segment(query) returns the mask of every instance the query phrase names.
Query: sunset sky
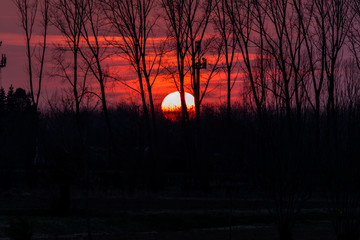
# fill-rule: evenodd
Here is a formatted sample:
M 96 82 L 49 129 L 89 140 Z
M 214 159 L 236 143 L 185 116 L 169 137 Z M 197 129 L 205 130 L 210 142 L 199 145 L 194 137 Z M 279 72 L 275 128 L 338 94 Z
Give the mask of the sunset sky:
M 21 87 L 29 90 L 26 73 L 25 44 L 23 33 L 19 23 L 19 19 L 15 5 L 11 0 L 4 0 L 0 9 L 0 39 L 3 43 L 0 52 L 7 54 L 7 64 L 6 68 L 2 69 L 1 78 L 1 85 L 7 90 L 11 83 L 16 88 Z M 52 56 L 53 47 L 47 49 L 47 57 L 48 61 L 41 98 L 41 105 L 46 104 L 47 100 L 64 93 L 63 89 L 69 88 L 68 82 L 48 76 L 53 73 L 50 62 Z M 109 82 L 107 86 L 108 100 L 111 104 L 115 104 L 119 102 L 137 102 L 140 98 L 134 91 L 117 82 Z M 225 74 L 221 72 L 214 77 L 204 101 L 210 103 L 225 103 L 226 99 L 226 87 Z M 109 68 L 112 72 L 117 72 L 121 79 L 136 84 L 136 78 L 130 65 L 125 60 L 120 57 L 114 57 L 105 61 L 105 66 Z M 172 80 L 165 76 L 158 78 L 153 87 L 154 97 L 155 102 L 159 107 L 163 98 L 169 93 L 176 91 L 176 88 Z M 49 43 L 51 47 L 55 43 L 61 43 L 63 38 L 51 27 L 49 38 Z M 235 101 L 239 98 L 241 88 L 241 84 L 237 83 L 233 90 L 233 97 Z M 169 54 L 164 57 L 163 64 L 169 63 L 175 60 L 172 55 Z M 208 58 L 208 63 L 211 65 L 216 56 L 204 56 Z M 186 83 L 188 89 L 190 86 L 189 78 Z M 94 90 L 97 86 L 94 81 Z
M 2 69 L 2 84 L 4 88 L 8 88 L 11 83 L 16 87 L 26 87 L 26 83 L 24 79 L 26 77 L 25 72 L 26 69 L 24 65 L 25 61 L 24 46 L 23 36 L 21 34 L 21 29 L 18 23 L 17 15 L 15 6 L 11 0 L 5 0 L 1 2 L 0 13 L 0 41 L 4 41 L 0 51 L 7 54 L 7 67 L 4 69 Z

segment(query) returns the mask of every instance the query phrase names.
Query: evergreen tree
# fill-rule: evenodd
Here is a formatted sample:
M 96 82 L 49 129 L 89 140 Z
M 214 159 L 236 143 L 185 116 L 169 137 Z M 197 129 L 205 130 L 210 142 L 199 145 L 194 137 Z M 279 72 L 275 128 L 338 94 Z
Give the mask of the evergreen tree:
M 5 91 L 3 87 L 1 87 L 0 90 L 0 112 L 3 112 L 5 110 L 6 102 L 6 98 Z
M 17 88 L 14 94 L 14 105 L 16 110 L 19 111 L 23 111 L 30 110 L 31 106 L 31 101 L 28 94 L 27 94 L 25 90 L 21 88 Z
M 7 109 L 10 111 L 14 110 L 15 106 L 15 100 L 14 91 L 14 87 L 11 85 L 9 88 L 7 95 L 6 101 Z

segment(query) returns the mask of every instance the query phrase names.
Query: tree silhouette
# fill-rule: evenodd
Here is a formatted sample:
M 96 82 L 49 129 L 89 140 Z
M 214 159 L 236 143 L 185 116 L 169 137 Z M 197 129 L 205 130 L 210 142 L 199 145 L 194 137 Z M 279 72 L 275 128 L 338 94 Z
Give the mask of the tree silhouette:
M 72 88 L 73 98 L 75 102 L 75 110 L 77 126 L 80 139 L 83 141 L 83 136 L 80 115 L 80 105 L 87 91 L 86 85 L 88 67 L 82 71 L 84 76 L 81 80 L 79 74 L 80 76 L 81 67 L 79 63 L 79 51 L 84 18 L 86 6 L 85 0 L 73 0 L 69 1 L 62 0 L 53 3 L 52 10 L 52 15 L 53 17 L 52 22 L 65 38 L 66 40 L 66 45 L 61 45 L 57 47 L 56 62 L 56 66 L 59 72 L 59 74 L 69 82 Z M 72 54 L 72 61 L 70 65 L 66 63 L 66 54 L 69 50 Z
M 112 26 L 110 32 L 120 36 L 120 40 L 109 39 L 110 45 L 118 49 L 121 56 L 127 60 L 134 70 L 138 79 L 139 90 L 131 87 L 135 91 L 140 94 L 143 110 L 150 134 L 150 145 L 154 140 L 151 135 L 156 136 L 156 117 L 152 89 L 154 83 L 159 73 L 161 61 L 163 54 L 163 43 L 157 43 L 149 38 L 156 36 L 154 32 L 159 16 L 155 13 L 156 1 L 130 0 L 122 1 L 118 0 L 112 1 L 106 0 L 102 0 L 103 9 Z M 151 117 L 150 119 L 147 103 L 149 103 Z M 119 80 L 127 86 L 130 86 L 123 81 Z M 145 99 L 147 94 L 148 101 Z
M 109 115 L 108 106 L 106 98 L 106 90 L 105 86 L 107 75 L 105 70 L 103 64 L 104 59 L 106 59 L 106 46 L 100 42 L 104 40 L 103 37 L 103 32 L 104 23 L 103 18 L 101 14 L 101 7 L 99 2 L 95 0 L 85 0 L 85 6 L 86 6 L 82 20 L 82 28 L 81 35 L 85 42 L 85 47 L 78 48 L 83 59 L 86 63 L 90 71 L 99 84 L 100 91 L 100 95 L 94 93 L 101 101 L 102 105 L 102 109 L 104 116 L 109 135 L 109 139 L 113 138 L 112 127 Z M 112 141 L 110 140 L 110 145 Z
M 170 39 L 175 42 L 173 43 L 176 54 L 176 61 L 177 75 L 172 69 L 167 69 L 172 76 L 180 94 L 181 104 L 181 116 L 183 122 L 188 120 L 188 116 L 186 104 L 185 99 L 185 81 L 186 67 L 185 58 L 187 53 L 189 49 L 189 44 L 187 40 L 187 36 L 189 32 L 188 26 L 186 23 L 186 15 L 185 11 L 186 5 L 188 1 L 176 0 L 162 0 L 161 5 L 164 10 L 165 19 L 169 30 Z
M 214 11 L 215 16 L 213 21 L 216 29 L 219 33 L 221 37 L 222 41 L 222 47 L 221 52 L 225 57 L 225 71 L 227 75 L 227 117 L 230 124 L 231 116 L 231 91 L 235 83 L 236 79 L 231 76 L 233 76 L 233 72 L 235 65 L 237 59 L 235 57 L 237 44 L 235 34 L 235 24 L 231 24 L 231 20 L 228 13 L 229 0 L 220 0 L 216 5 Z
M 32 106 L 31 104 L 31 100 L 25 90 L 21 88 L 17 88 L 13 95 L 13 97 L 15 101 L 15 103 L 14 103 L 16 111 L 24 112 L 26 111 L 30 111 Z
M 0 112 L 3 113 L 5 109 L 6 103 L 6 96 L 5 91 L 3 87 L 1 87 L 0 90 Z
M 39 0 L 13 0 L 18 10 L 20 17 L 21 22 L 21 26 L 24 31 L 26 43 L 26 51 L 29 79 L 30 94 L 32 102 L 33 108 L 37 111 L 39 102 L 42 84 L 44 68 L 45 60 L 45 55 L 47 47 L 47 39 L 49 20 L 49 16 L 50 0 L 45 0 L 40 2 Z M 40 47 L 40 57 L 35 54 L 38 50 L 38 48 L 33 46 L 32 38 L 34 33 L 35 23 L 39 14 L 39 10 L 41 15 L 42 37 L 42 43 Z M 37 58 L 40 62 L 33 63 Z M 37 65 L 34 64 L 40 64 L 39 69 L 37 69 Z M 35 82 L 35 75 L 37 79 L 37 85 Z M 36 91 L 35 86 L 38 86 Z
M 266 14 L 262 7 L 261 3 L 258 1 L 251 2 L 251 1 L 231 1 L 226 3 L 226 12 L 229 17 L 234 29 L 234 35 L 241 54 L 241 56 L 245 66 L 244 70 L 250 83 L 252 95 L 259 118 L 261 119 L 264 106 L 265 94 L 265 53 L 265 32 L 264 23 Z M 259 75 L 257 72 L 255 62 L 250 58 L 251 44 L 254 43 L 254 34 L 258 33 L 258 46 L 260 53 L 260 64 Z M 257 81 L 256 76 L 259 76 Z
M 11 84 L 7 93 L 6 100 L 7 110 L 10 111 L 14 110 L 16 102 L 16 100 L 14 94 L 14 89 L 12 85 Z

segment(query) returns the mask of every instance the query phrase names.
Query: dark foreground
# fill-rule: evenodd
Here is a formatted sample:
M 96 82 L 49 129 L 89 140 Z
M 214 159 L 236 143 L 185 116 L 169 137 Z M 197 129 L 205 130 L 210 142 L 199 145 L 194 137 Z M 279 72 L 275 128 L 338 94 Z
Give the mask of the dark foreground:
M 128 239 L 133 240 L 179 240 L 189 239 L 203 240 L 224 239 L 263 240 L 279 239 L 278 233 L 272 217 L 264 207 L 266 204 L 260 199 L 252 199 L 220 197 L 213 195 L 197 197 L 192 196 L 182 197 L 160 197 L 156 194 L 150 193 L 136 193 L 123 195 L 105 193 L 92 193 L 88 201 L 80 196 L 71 198 L 71 204 L 72 208 L 66 213 L 55 212 L 48 208 L 52 200 L 52 196 L 37 192 L 6 191 L 2 195 L 0 214 L 0 239 L 26 239 L 12 237 L 14 233 L 20 235 L 27 231 L 32 231 L 32 239 L 88 239 L 90 229 L 91 239 L 98 240 Z M 329 240 L 336 239 L 327 211 L 323 208 L 324 202 L 320 200 L 309 200 L 306 206 L 298 216 L 293 233 L 293 239 L 298 240 L 306 239 Z M 76 192 L 71 195 L 77 196 Z
M 64 236 L 93 239 L 275 239 L 283 240 L 316 239 L 358 240 L 360 235 L 360 177 L 359 173 L 360 165 L 360 109 L 339 109 L 335 116 L 323 114 L 318 118 L 308 109 L 298 116 L 285 116 L 282 111 L 269 111 L 260 116 L 246 108 L 238 108 L 229 121 L 221 108 L 204 108 L 200 119 L 176 122 L 166 120 L 159 113 L 156 126 L 149 127 L 148 122 L 135 106 L 121 106 L 110 111 L 111 129 L 106 126 L 102 112 L 97 110 L 81 112 L 81 125 L 77 124 L 75 112 L 58 109 L 42 114 L 33 112 L 7 109 L 0 118 L 0 220 L 2 236 L 7 236 L 14 240 L 24 240 L 43 236 L 48 239 L 59 239 Z M 239 226 L 230 234 L 226 229 L 230 226 Z
M 207 240 L 230 239 L 257 240 L 270 240 L 277 239 L 277 234 L 271 226 L 240 226 L 232 230 L 231 237 L 228 228 L 211 230 L 205 229 L 197 229 L 184 231 L 168 232 L 155 232 L 157 231 L 138 233 L 120 233 L 116 234 L 106 233 L 94 233 L 91 239 L 100 240 L 113 240 L 118 239 L 141 240 L 181 240 L 188 239 Z M 316 240 L 331 240 L 335 239 L 329 229 L 329 224 L 318 224 L 316 225 L 301 225 L 294 229 L 294 239 L 303 240 L 301 239 Z M 74 234 L 55 235 L 39 234 L 34 236 L 33 239 L 47 239 L 51 240 L 64 239 L 86 239 L 87 235 L 86 233 L 76 233 Z M 9 239 L 2 236 L 1 240 Z

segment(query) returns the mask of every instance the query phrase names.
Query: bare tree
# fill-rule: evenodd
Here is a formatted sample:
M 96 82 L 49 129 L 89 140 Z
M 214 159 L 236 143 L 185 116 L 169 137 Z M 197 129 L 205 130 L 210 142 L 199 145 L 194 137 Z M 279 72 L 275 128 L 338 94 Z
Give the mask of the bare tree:
M 340 54 L 348 35 L 351 26 L 353 21 L 354 15 L 351 10 L 351 1 L 347 0 L 334 0 L 323 2 L 323 0 L 318 0 L 321 4 L 317 7 L 319 11 L 326 11 L 325 23 L 326 25 L 325 30 L 327 31 L 326 40 L 325 53 L 323 53 L 326 59 L 324 60 L 325 64 L 325 68 L 327 77 L 328 97 L 327 104 L 327 111 L 329 116 L 334 116 L 335 112 L 335 93 L 336 77 L 335 73 L 339 63 Z
M 58 46 L 56 49 L 58 53 L 56 58 L 57 62 L 57 66 L 65 79 L 69 82 L 72 88 L 73 96 L 75 102 L 76 118 L 79 135 L 82 142 L 82 130 L 80 116 L 80 105 L 86 92 L 86 84 L 87 70 L 85 72 L 83 80 L 80 82 L 78 77 L 79 73 L 79 68 L 78 59 L 81 36 L 84 18 L 85 4 L 84 0 L 61 0 L 53 3 L 53 15 L 54 17 L 52 21 L 54 26 L 59 30 L 66 40 L 66 46 Z M 72 54 L 72 64 L 67 65 L 64 56 L 69 50 Z
M 284 102 L 289 130 L 292 131 L 292 104 L 293 96 L 296 95 L 296 99 L 297 107 L 300 107 L 300 101 L 298 97 L 299 79 L 301 56 L 301 47 L 303 42 L 303 38 L 298 23 L 298 19 L 292 6 L 288 0 L 281 0 L 277 1 L 265 1 L 262 3 L 257 2 L 262 9 L 266 16 L 266 19 L 270 25 L 267 29 L 264 24 L 261 28 L 264 30 L 264 37 L 267 47 L 265 48 L 275 61 L 278 68 L 281 74 L 281 87 L 280 96 Z
M 326 195 L 328 207 L 328 211 L 331 217 L 337 239 L 358 239 L 360 235 L 359 228 L 359 222 L 360 210 L 359 199 L 357 174 L 358 164 L 357 157 L 358 147 L 357 142 L 354 138 L 353 127 L 351 127 L 358 118 L 357 114 L 359 99 L 359 15 L 359 1 L 344 1 L 327 4 L 329 13 L 326 23 L 328 24 L 328 36 L 332 36 L 332 39 L 327 39 L 326 70 L 328 89 L 327 109 L 328 119 L 334 132 L 334 141 L 328 143 L 331 148 L 328 154 L 331 161 L 327 170 L 330 181 L 326 190 Z M 340 129 L 344 128 L 337 125 L 338 120 L 343 125 L 345 121 L 349 128 L 345 135 Z M 353 52 L 351 58 L 348 58 L 342 59 L 342 53 L 349 51 Z M 348 41 L 349 49 L 346 49 L 342 46 Z M 342 103 L 343 111 L 339 111 L 341 106 Z M 347 147 L 340 147 L 343 145 Z
M 352 9 L 354 14 L 354 18 L 353 22 L 348 39 L 349 45 L 348 43 L 349 48 L 352 53 L 353 57 L 353 63 L 349 66 L 356 66 L 358 70 L 360 70 L 360 13 L 360 1 L 356 0 L 358 1 L 353 1 Z M 359 85 L 358 76 L 359 72 L 357 71 L 353 71 L 352 67 L 344 69 L 348 71 L 348 75 L 347 79 L 351 78 L 348 85 L 348 89 L 349 93 L 348 92 L 350 103 L 350 109 L 352 109 L 354 104 L 354 110 L 358 108 L 359 100 L 359 96 L 358 91 Z
M 294 5 L 300 19 L 300 23 L 306 48 L 306 53 L 309 64 L 309 69 L 312 81 L 314 96 L 308 96 L 314 98 L 315 103 L 310 103 L 315 111 L 317 122 L 319 119 L 321 108 L 321 102 L 322 90 L 326 81 L 327 89 L 327 104 L 326 108 L 329 117 L 335 114 L 335 100 L 336 73 L 339 63 L 345 42 L 349 34 L 352 23 L 354 18 L 354 14 L 351 10 L 351 1 L 345 0 L 317 0 L 304 3 L 300 1 Z
M 309 72 L 312 87 L 310 92 L 304 87 L 308 101 L 315 113 L 315 116 L 317 128 L 317 136 L 320 137 L 320 126 L 319 126 L 321 106 L 321 99 L 325 76 L 325 63 L 324 59 L 326 47 L 325 49 L 326 34 L 325 19 L 326 13 L 322 9 L 324 8 L 317 8 L 320 11 L 316 11 L 316 7 L 315 1 L 304 1 L 298 0 L 292 2 L 299 21 L 299 26 L 304 42 L 304 52 L 303 57 L 308 63 L 308 68 L 303 70 Z
M 21 26 L 25 33 L 27 62 L 29 82 L 30 92 L 33 107 L 36 112 L 37 110 L 41 91 L 45 60 L 45 55 L 47 47 L 47 34 L 49 22 L 49 16 L 48 16 L 50 4 L 50 0 L 13 0 L 16 6 L 21 20 Z M 36 55 L 38 48 L 31 45 L 33 44 L 32 39 L 35 27 L 35 23 L 39 14 L 40 10 L 41 16 L 42 42 L 40 46 L 40 56 Z M 34 65 L 34 59 L 36 56 L 40 66 L 36 75 L 36 69 Z
M 194 95 L 195 109 L 195 114 L 197 121 L 200 116 L 200 107 L 202 96 L 206 90 L 201 95 L 200 70 L 201 69 L 206 67 L 206 60 L 200 61 L 204 58 L 202 56 L 205 52 L 206 48 L 201 49 L 201 47 L 204 37 L 206 31 L 209 24 L 210 18 L 213 12 L 214 6 L 216 6 L 215 0 L 189 0 L 185 1 L 184 10 L 184 14 L 186 25 L 188 29 L 186 38 L 187 44 L 189 47 L 189 52 L 191 64 L 190 72 L 191 74 L 191 84 L 193 91 Z
M 139 92 L 141 96 L 144 114 L 149 126 L 148 127 L 153 130 L 156 136 L 156 118 L 153 98 L 152 87 L 159 73 L 160 66 L 162 55 L 161 43 L 157 43 L 149 41 L 150 37 L 154 36 L 154 27 L 157 23 L 158 17 L 154 10 L 156 1 L 154 0 L 147 1 L 143 0 L 127 0 L 123 1 L 117 0 L 102 0 L 104 11 L 114 30 L 114 33 L 120 35 L 120 40 L 112 39 L 109 40 L 110 44 L 120 50 L 120 53 L 126 58 L 137 74 L 140 90 Z M 150 128 L 150 119 L 147 106 L 146 95 L 148 96 L 148 101 L 150 105 L 151 117 L 152 123 Z M 146 89 L 143 83 L 144 79 L 146 84 Z M 149 53 L 153 49 L 153 54 Z
M 291 6 L 291 14 L 292 16 L 289 21 L 290 26 L 286 32 L 286 40 L 290 46 L 292 46 L 289 50 L 290 65 L 292 66 L 293 71 L 294 85 L 295 103 L 297 115 L 297 119 L 300 120 L 302 114 L 302 110 L 304 102 L 304 96 L 306 92 L 306 85 L 305 80 L 308 76 L 307 65 L 304 63 L 303 56 L 304 35 L 301 26 L 301 21 L 303 20 L 303 16 L 299 15 L 296 9 L 297 6 L 301 6 L 302 0 L 294 0 L 288 4 Z
M 209 41 L 204 41 L 204 37 L 206 33 L 213 11 L 216 5 L 216 1 L 212 0 L 192 0 L 180 1 L 162 0 L 162 4 L 165 14 L 165 21 L 168 23 L 170 43 L 173 44 L 176 55 L 177 62 L 176 66 L 178 70 L 176 74 L 168 68 L 167 68 L 174 79 L 177 88 L 180 93 L 183 120 L 187 118 L 186 106 L 184 92 L 185 94 L 185 78 L 186 74 L 190 73 L 191 87 L 194 95 L 196 118 L 199 119 L 200 113 L 200 106 L 208 88 L 210 80 L 218 69 L 217 67 L 220 57 L 220 53 L 213 63 L 205 82 L 201 83 L 200 78 L 200 69 L 205 68 L 206 64 L 206 60 L 204 58 L 205 53 L 209 50 L 210 42 L 214 43 L 213 39 Z M 201 85 L 203 85 L 203 89 L 201 92 Z M 201 47 L 202 43 L 205 47 Z
M 353 54 L 358 68 L 360 69 L 360 57 L 359 55 L 360 47 L 360 3 L 359 1 L 354 1 L 352 7 L 352 8 L 354 15 L 353 24 L 350 30 L 349 42 L 350 50 L 351 50 Z
M 360 72 L 357 66 L 356 60 L 352 59 L 350 60 L 344 61 L 341 67 L 342 71 L 341 70 L 342 77 L 343 75 L 341 82 L 340 89 L 337 93 L 341 98 L 339 102 L 343 106 L 341 106 L 343 110 L 348 112 L 348 117 L 349 121 L 356 121 L 356 112 L 358 109 L 360 101 L 360 81 L 358 80 L 360 76 Z
M 103 64 L 103 60 L 107 57 L 105 54 L 106 47 L 104 43 L 105 40 L 102 34 L 104 23 L 100 3 L 96 0 L 84 0 L 86 6 L 83 17 L 82 22 L 82 27 L 81 36 L 84 40 L 84 44 L 78 49 L 83 59 L 87 64 L 92 74 L 99 84 L 100 90 L 100 95 L 96 94 L 100 99 L 102 104 L 102 108 L 104 115 L 109 135 L 111 140 L 113 137 L 111 124 L 107 105 L 105 84 L 107 75 L 104 70 Z
M 264 21 L 263 17 L 264 14 L 260 5 L 257 1 L 234 1 L 226 2 L 226 10 L 233 26 L 236 40 L 239 48 L 241 57 L 245 66 L 244 68 L 250 83 L 252 94 L 258 115 L 261 120 L 262 116 L 262 111 L 264 106 L 265 94 L 265 81 L 264 48 Z M 260 58 L 259 81 L 256 78 L 256 64 L 251 57 L 251 55 L 255 48 L 256 44 L 254 44 L 257 37 L 259 46 L 258 46 Z M 256 21 L 257 25 L 254 25 Z
M 214 12 L 215 17 L 214 18 L 214 22 L 215 28 L 219 33 L 221 37 L 223 44 L 222 52 L 225 56 L 225 66 L 227 77 L 227 117 L 229 122 L 231 118 L 231 91 L 235 83 L 232 77 L 232 73 L 235 65 L 234 59 L 235 60 L 236 41 L 235 32 L 235 24 L 231 24 L 231 20 L 228 14 L 227 9 L 229 5 L 229 0 L 220 0 L 216 5 Z
M 188 118 L 187 108 L 185 100 L 185 82 L 186 66 L 185 61 L 186 55 L 189 49 L 187 38 L 189 30 L 186 19 L 185 13 L 186 3 L 188 0 L 185 1 L 181 0 L 162 0 L 161 3 L 165 13 L 165 18 L 169 31 L 170 41 L 173 41 L 176 54 L 177 68 L 177 74 L 174 74 L 173 71 L 170 71 L 174 79 L 177 88 L 180 94 L 181 104 L 181 116 L 184 123 Z
M 279 134 L 278 143 L 269 140 L 275 133 L 265 125 L 271 123 L 271 119 L 262 123 L 260 142 L 261 151 L 264 153 L 262 162 L 258 164 L 259 174 L 265 177 L 262 181 L 263 192 L 268 200 L 268 209 L 276 222 L 280 239 L 292 239 L 292 230 L 294 226 L 296 217 L 302 207 L 302 203 L 307 199 L 309 190 L 306 177 L 304 177 L 306 166 L 301 156 L 302 146 L 302 134 L 294 125 L 293 114 L 295 107 L 297 111 L 297 117 L 302 117 L 304 79 L 308 74 L 303 68 L 302 50 L 304 39 L 299 22 L 299 18 L 294 7 L 299 1 L 290 1 L 284 0 L 266 1 L 247 1 L 238 7 L 231 7 L 241 14 L 232 14 L 236 17 L 241 16 L 236 20 L 238 27 L 239 48 L 243 56 L 245 68 L 250 82 L 256 105 L 260 116 L 268 92 L 273 95 L 276 106 L 280 103 L 280 111 L 277 121 L 282 122 L 282 111 L 284 111 L 284 122 L 287 127 Z M 255 45 L 259 52 L 260 58 L 259 69 L 250 58 L 250 44 Z M 260 82 L 260 87 L 257 91 L 257 82 Z M 257 73 L 261 81 L 256 81 Z M 289 154 L 299 152 L 294 156 Z

